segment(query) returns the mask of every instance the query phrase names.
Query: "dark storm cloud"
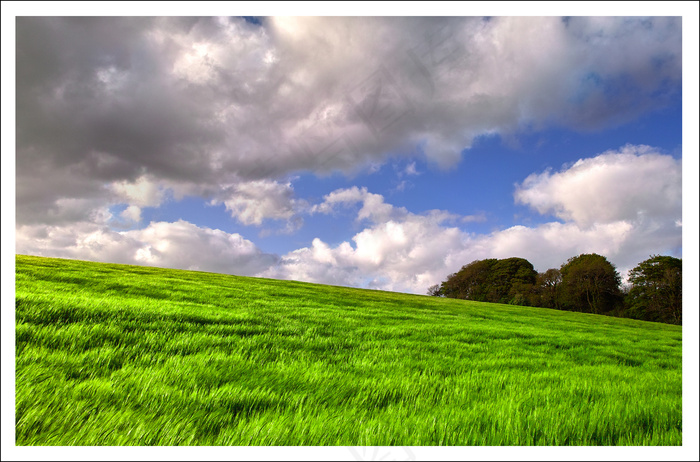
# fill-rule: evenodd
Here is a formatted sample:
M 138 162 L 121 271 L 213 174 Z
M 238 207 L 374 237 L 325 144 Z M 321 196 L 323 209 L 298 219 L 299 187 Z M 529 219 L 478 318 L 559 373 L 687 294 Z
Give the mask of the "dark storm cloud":
M 678 91 L 680 80 L 680 18 L 572 18 L 566 22 L 556 18 L 268 18 L 258 23 L 239 18 L 92 18 L 18 17 L 17 22 L 17 221 L 24 222 L 73 220 L 77 215 L 64 207 L 68 198 L 87 207 L 117 203 L 111 184 L 146 180 L 189 193 L 212 197 L 234 184 L 256 180 L 261 186 L 295 171 L 350 170 L 370 161 L 383 161 L 388 154 L 420 154 L 443 167 L 456 163 L 474 137 L 485 132 L 514 132 L 520 127 L 553 123 L 588 129 L 609 126 L 657 107 Z
M 50 160 L 58 168 L 79 164 L 82 172 L 94 179 L 133 178 L 145 169 L 166 177 L 198 177 L 207 167 L 207 146 L 217 142 L 217 135 L 206 119 L 210 111 L 206 100 L 168 75 L 176 50 L 169 45 L 153 47 L 147 33 L 154 28 L 154 21 L 137 18 L 18 18 L 17 89 L 17 144 L 22 153 L 17 158 L 22 164 L 25 156 Z M 167 21 L 163 29 L 190 29 L 192 20 L 177 20 L 174 25 Z

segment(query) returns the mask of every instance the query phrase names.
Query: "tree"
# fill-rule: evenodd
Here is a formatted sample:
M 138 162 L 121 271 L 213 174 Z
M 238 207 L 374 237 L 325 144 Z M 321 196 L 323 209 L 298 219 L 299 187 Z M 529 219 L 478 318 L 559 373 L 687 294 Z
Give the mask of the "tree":
M 655 255 L 642 262 L 629 272 L 630 289 L 626 299 L 629 313 L 632 317 L 645 320 L 678 324 L 682 324 L 682 260 L 674 257 Z
M 427 294 L 431 296 L 435 296 L 439 297 L 442 296 L 441 289 L 439 284 L 431 285 L 428 289 Z
M 527 304 L 527 295 L 532 292 L 536 281 L 537 272 L 535 271 L 533 266 L 528 260 L 521 258 L 514 257 L 498 260 L 493 266 L 489 280 L 493 292 L 489 301 L 503 303 L 507 303 L 521 305 Z
M 614 266 L 603 256 L 596 254 L 582 254 L 568 260 L 561 268 L 562 307 L 566 309 L 597 314 L 609 313 L 615 310 L 622 302 L 620 287 L 621 279 Z
M 476 260 L 464 266 L 456 273 L 451 274 L 441 285 L 441 293 L 447 297 L 479 301 L 486 301 L 489 289 L 488 283 L 489 275 L 493 266 L 497 261 L 496 259 L 488 259 L 484 260 Z
M 560 297 L 561 283 L 562 279 L 560 270 L 555 268 L 551 268 L 543 273 L 538 274 L 536 283 L 537 293 L 539 297 L 537 305 L 542 307 L 560 309 Z
M 462 267 L 459 272 L 449 275 L 446 281 L 441 284 L 440 293 L 446 297 L 498 303 L 528 304 L 527 300 L 535 284 L 537 274 L 530 262 L 524 259 L 515 257 L 501 260 L 494 259 L 476 260 Z

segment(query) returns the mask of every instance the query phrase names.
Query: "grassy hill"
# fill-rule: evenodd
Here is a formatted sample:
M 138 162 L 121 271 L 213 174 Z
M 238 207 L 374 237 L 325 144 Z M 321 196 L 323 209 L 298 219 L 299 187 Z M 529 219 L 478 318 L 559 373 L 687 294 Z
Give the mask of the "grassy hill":
M 16 437 L 18 445 L 667 445 L 681 445 L 681 327 L 586 314 L 228 275 L 23 256 L 16 256 Z

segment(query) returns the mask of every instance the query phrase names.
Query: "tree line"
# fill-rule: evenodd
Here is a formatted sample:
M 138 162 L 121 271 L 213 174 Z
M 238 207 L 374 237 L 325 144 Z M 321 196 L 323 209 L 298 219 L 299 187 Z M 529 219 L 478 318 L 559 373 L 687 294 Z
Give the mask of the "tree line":
M 637 265 L 628 275 L 628 284 L 623 286 L 621 278 L 614 265 L 603 256 L 594 253 L 580 255 L 570 258 L 558 268 L 551 268 L 539 274 L 528 260 L 521 258 L 492 259 L 476 260 L 462 267 L 458 272 L 451 274 L 442 283 L 431 286 L 428 290 L 429 295 L 477 301 L 549 308 L 630 318 L 674 324 L 682 324 L 682 260 L 674 257 L 655 255 Z

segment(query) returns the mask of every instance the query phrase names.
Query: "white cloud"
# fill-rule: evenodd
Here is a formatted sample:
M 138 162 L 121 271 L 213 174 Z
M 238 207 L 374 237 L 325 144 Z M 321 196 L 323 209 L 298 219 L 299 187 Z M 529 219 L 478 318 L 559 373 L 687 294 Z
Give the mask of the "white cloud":
M 515 191 L 515 201 L 531 206 L 541 214 L 552 213 L 562 219 L 585 227 L 597 223 L 610 223 L 622 220 L 632 221 L 647 220 L 669 220 L 673 222 L 680 218 L 682 193 L 681 182 L 681 161 L 654 151 L 652 147 L 627 145 L 618 151 L 608 151 L 594 158 L 582 159 L 567 169 L 556 173 L 549 171 L 539 174 L 531 174 Z
M 607 257 L 623 274 L 653 253 L 676 253 L 681 245 L 681 236 L 677 224 L 680 217 L 680 165 L 671 157 L 655 153 L 651 148 L 626 146 L 618 152 L 607 152 L 590 159 L 583 159 L 561 173 L 532 175 L 518 188 L 516 195 L 542 213 L 554 208 L 565 222 L 551 222 L 529 227 L 520 225 L 486 234 L 474 234 L 446 224 L 453 222 L 481 221 L 484 215 L 462 218 L 444 211 L 414 214 L 384 202 L 383 196 L 356 187 L 334 191 L 312 209 L 317 213 L 331 213 L 336 205 L 364 204 L 356 211 L 358 219 L 369 218 L 372 225 L 356 233 L 352 240 L 333 247 L 316 238 L 311 247 L 300 249 L 283 256 L 279 264 L 262 274 L 269 276 L 326 283 L 420 293 L 466 264 L 477 259 L 519 257 L 526 258 L 540 271 L 559 266 L 569 258 L 584 253 L 598 253 Z
M 359 188 L 355 186 L 350 188 L 336 190 L 325 196 L 323 202 L 315 205 L 310 208 L 311 213 L 320 213 L 329 214 L 333 212 L 337 204 L 347 206 L 351 206 L 361 201 L 362 206 L 359 210 L 357 216 L 357 221 L 366 219 L 376 223 L 384 222 L 393 217 L 404 217 L 408 212 L 404 207 L 398 208 L 384 202 L 384 196 L 368 192 L 367 187 Z
M 250 241 L 237 234 L 230 234 L 220 230 L 201 227 L 181 220 L 173 223 L 153 222 L 143 229 L 119 232 L 113 231 L 106 227 L 88 223 L 79 223 L 64 227 L 28 225 L 18 227 L 16 231 L 16 253 L 88 260 L 206 271 L 243 275 L 254 275 L 275 264 L 278 258 L 274 255 L 264 253 Z
M 141 218 L 141 208 L 134 205 L 130 205 L 119 215 L 129 221 L 136 222 L 140 222 Z
M 113 232 L 105 226 L 87 222 L 80 222 L 61 226 L 51 225 L 21 225 L 16 228 L 15 245 L 17 254 L 25 254 L 52 257 L 121 263 L 136 263 L 133 257 L 140 244 L 123 233 Z
M 142 176 L 132 182 L 130 181 L 121 181 L 112 183 L 109 187 L 114 193 L 118 199 L 125 203 L 140 207 L 155 207 L 160 205 L 165 198 L 166 189 L 156 181 L 146 176 Z
M 609 151 L 595 157 L 581 160 L 557 173 L 548 172 L 530 175 L 516 190 L 516 199 L 543 213 L 554 213 L 565 222 L 546 223 L 535 226 L 516 226 L 486 234 L 469 233 L 453 224 L 483 220 L 483 215 L 461 217 L 442 210 L 433 210 L 418 214 L 385 202 L 384 196 L 356 187 L 336 190 L 326 195 L 321 203 L 304 208 L 312 213 L 335 214 L 339 207 L 351 207 L 357 221 L 367 224 L 348 241 L 332 246 L 317 237 L 309 246 L 292 251 L 281 257 L 264 253 L 251 242 L 239 235 L 197 226 L 189 222 L 151 223 L 145 229 L 116 232 L 105 227 L 111 216 L 105 209 L 95 209 L 93 222 L 84 221 L 71 225 L 21 225 L 17 227 L 16 246 L 19 253 L 201 270 L 419 293 L 475 259 L 518 257 L 526 258 L 540 271 L 559 266 L 572 256 L 595 252 L 606 256 L 623 274 L 652 253 L 675 254 L 681 247 L 680 208 L 680 163 L 647 147 L 627 146 L 618 151 Z M 241 201 L 226 204 L 248 223 L 260 223 L 266 218 L 290 219 L 296 212 L 291 185 L 272 182 L 247 182 L 236 187 Z M 127 218 L 138 219 L 137 205 L 123 212 Z
M 678 161 L 645 148 L 627 146 L 619 152 L 606 152 L 594 158 L 581 160 L 562 172 L 532 175 L 518 188 L 516 196 L 545 214 L 553 207 L 565 222 L 551 222 L 531 227 L 517 226 L 483 235 L 469 233 L 448 224 L 466 220 L 446 211 L 434 210 L 421 214 L 414 214 L 385 202 L 383 196 L 355 187 L 333 191 L 324 197 L 324 201 L 310 208 L 313 213 L 333 213 L 336 207 L 363 204 L 355 210 L 357 220 L 366 219 L 371 224 L 354 235 L 351 241 L 333 247 L 317 238 L 307 247 L 292 251 L 280 258 L 262 252 L 251 242 L 239 235 L 197 226 L 183 221 L 172 223 L 151 223 L 146 229 L 116 232 L 97 224 L 85 223 L 67 227 L 19 226 L 17 230 L 17 252 L 32 254 L 203 270 L 419 293 L 475 259 L 518 257 L 526 258 L 540 271 L 559 266 L 572 256 L 594 252 L 604 255 L 624 273 L 652 253 L 672 253 L 680 247 L 679 209 L 675 208 Z M 287 192 L 283 185 L 267 185 L 254 191 L 269 188 Z M 665 201 L 671 204 L 668 211 L 661 206 Z M 287 218 L 291 212 L 284 212 L 280 217 Z M 583 190 L 581 184 L 595 186 Z
M 301 225 L 298 214 L 308 207 L 306 201 L 294 198 L 294 191 L 290 182 L 284 183 L 268 180 L 258 180 L 254 181 L 243 182 L 223 188 L 219 198 L 212 200 L 214 204 L 223 202 L 230 213 L 242 223 L 246 225 L 261 225 L 265 219 L 282 220 L 295 223 L 295 228 Z
M 422 293 L 425 287 L 445 277 L 445 257 L 454 249 L 463 248 L 469 237 L 458 229 L 441 226 L 446 222 L 457 220 L 456 216 L 444 211 L 434 210 L 420 215 L 410 213 L 403 208 L 398 208 L 384 202 L 382 195 L 370 193 L 364 188 L 354 187 L 335 191 L 327 195 L 322 203 L 314 206 L 313 211 L 320 213 L 331 213 L 337 204 L 350 205 L 360 202 L 364 205 L 357 210 L 357 220 L 367 219 L 373 224 L 355 235 L 351 242 L 345 242 L 333 247 L 317 238 L 313 240 L 312 247 L 299 249 L 284 255 L 278 265 L 263 273 L 267 277 L 302 280 L 332 284 Z
M 180 220 L 174 223 L 152 223 L 145 229 L 123 233 L 142 243 L 139 249 L 146 249 L 151 255 L 149 264 L 166 267 L 219 272 L 243 275 L 255 274 L 276 261 L 276 257 L 262 252 L 255 244 L 236 233 L 230 234 L 220 230 L 202 227 Z
M 343 286 L 358 287 L 362 286 L 363 275 L 361 271 L 353 262 L 353 250 L 349 243 L 345 242 L 333 249 L 319 239 L 315 238 L 310 247 L 298 249 L 283 255 L 277 265 L 272 266 L 258 275 L 265 277 L 296 280 Z

